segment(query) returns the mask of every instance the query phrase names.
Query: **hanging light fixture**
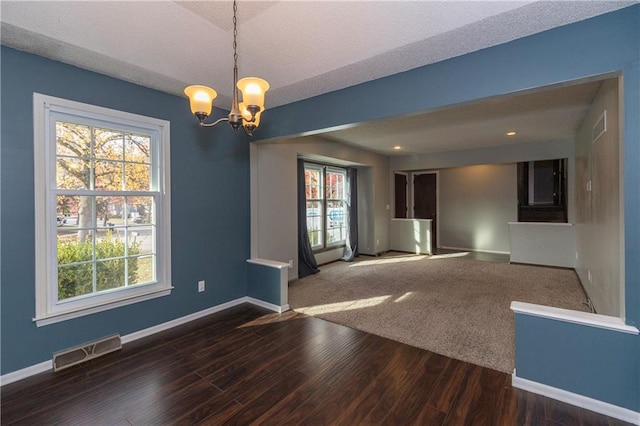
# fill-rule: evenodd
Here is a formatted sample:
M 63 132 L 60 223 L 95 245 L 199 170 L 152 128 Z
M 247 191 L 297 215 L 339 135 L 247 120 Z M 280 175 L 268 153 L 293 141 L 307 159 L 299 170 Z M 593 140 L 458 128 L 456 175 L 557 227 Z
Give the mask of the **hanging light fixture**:
M 264 100 L 265 92 L 269 89 L 269 85 L 265 80 L 255 77 L 248 77 L 238 80 L 237 53 L 237 2 L 233 0 L 233 39 L 234 61 L 234 81 L 232 107 L 228 116 L 211 123 L 205 123 L 206 118 L 210 115 L 217 92 L 208 86 L 196 85 L 189 86 L 183 91 L 189 99 L 192 113 L 198 118 L 201 127 L 212 127 L 223 121 L 227 121 L 236 132 L 241 126 L 247 135 L 251 136 L 260 123 L 260 116 L 264 108 Z M 238 89 L 242 94 L 242 103 L 238 102 Z

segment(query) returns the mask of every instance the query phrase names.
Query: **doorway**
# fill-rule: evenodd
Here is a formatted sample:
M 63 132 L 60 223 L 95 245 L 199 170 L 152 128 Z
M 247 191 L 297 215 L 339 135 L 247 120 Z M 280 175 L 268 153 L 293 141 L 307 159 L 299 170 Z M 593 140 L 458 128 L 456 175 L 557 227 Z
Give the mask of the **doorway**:
M 406 173 L 394 172 L 395 198 L 395 218 L 407 218 L 408 208 L 407 195 L 408 191 L 407 190 L 408 176 Z
M 417 219 L 432 219 L 432 246 L 435 250 L 438 246 L 437 223 L 437 172 L 413 173 L 413 217 Z

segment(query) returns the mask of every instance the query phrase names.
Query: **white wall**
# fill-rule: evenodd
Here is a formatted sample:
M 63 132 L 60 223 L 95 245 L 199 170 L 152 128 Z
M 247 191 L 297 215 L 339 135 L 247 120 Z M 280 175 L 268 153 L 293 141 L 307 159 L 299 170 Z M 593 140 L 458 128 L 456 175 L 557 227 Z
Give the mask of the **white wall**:
M 390 250 L 420 254 L 433 254 L 432 237 L 432 230 L 433 224 L 431 219 L 413 219 L 399 218 L 390 220 Z
M 439 226 L 440 234 L 438 241 L 439 246 L 508 253 L 510 249 L 508 223 L 517 220 L 517 175 L 516 164 L 502 164 L 498 165 L 483 165 L 443 169 L 439 170 Z
M 624 292 L 623 259 L 621 255 L 624 242 L 623 237 L 624 225 L 622 203 L 622 153 L 620 148 L 618 80 L 605 80 L 600 88 L 584 121 L 579 128 L 576 140 L 576 178 L 577 186 L 575 195 L 576 211 L 576 246 L 578 257 L 576 264 L 576 269 L 586 291 L 599 314 L 624 317 Z M 592 143 L 592 128 L 606 109 L 607 119 L 607 132 L 596 141 Z M 587 188 L 587 182 L 591 180 L 591 192 Z
M 444 246 L 503 252 L 509 252 L 509 236 L 507 222 L 517 221 L 517 185 L 516 162 L 568 158 L 568 218 L 571 223 L 574 215 L 573 199 L 574 187 L 574 163 L 573 140 L 559 140 L 535 143 L 519 144 L 515 140 L 512 145 L 461 151 L 456 151 L 419 155 L 392 157 L 390 161 L 390 179 L 393 179 L 393 171 L 411 171 L 440 170 L 440 185 L 444 184 L 446 192 L 441 185 L 439 192 L 440 218 L 438 226 L 442 235 L 438 236 L 437 245 Z M 467 166 L 483 166 L 476 169 Z M 392 184 L 391 200 L 394 200 Z M 495 203 L 495 207 L 490 207 L 488 203 Z M 453 188 L 459 184 L 459 188 Z
M 573 224 L 567 223 L 516 222 L 509 222 L 510 244 L 510 262 L 571 268 L 575 268 L 575 234 Z
M 359 230 L 359 252 L 365 254 L 373 254 L 388 250 L 388 234 L 389 212 L 386 207 L 389 203 L 389 159 L 384 156 L 333 142 L 314 136 L 266 143 L 255 143 L 251 145 L 251 223 L 252 227 L 251 256 L 285 262 L 294 260 L 294 266 L 289 272 L 289 280 L 294 279 L 298 277 L 297 232 L 297 157 L 301 156 L 338 165 L 355 166 L 358 170 Z
M 573 222 L 574 210 L 573 206 L 574 176 L 575 171 L 573 140 L 567 139 L 524 144 L 520 144 L 516 141 L 511 145 L 460 151 L 456 151 L 419 155 L 392 157 L 390 161 L 390 179 L 393 179 L 393 171 L 407 171 L 436 170 L 455 167 L 478 165 L 516 163 L 520 162 L 564 158 L 568 158 L 568 221 Z M 390 200 L 394 200 L 393 193 Z

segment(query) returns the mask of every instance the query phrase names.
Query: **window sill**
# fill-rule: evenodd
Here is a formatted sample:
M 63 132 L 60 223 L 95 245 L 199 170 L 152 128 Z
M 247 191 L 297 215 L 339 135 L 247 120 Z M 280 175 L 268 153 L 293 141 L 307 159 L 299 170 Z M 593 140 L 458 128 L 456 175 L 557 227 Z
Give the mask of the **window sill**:
M 169 287 L 169 288 L 157 289 L 150 292 L 133 296 L 115 301 L 71 311 L 51 314 L 39 317 L 33 319 L 37 327 L 40 327 L 92 314 L 132 304 L 165 296 L 170 295 L 173 287 Z
M 315 249 L 312 250 L 314 254 L 319 254 L 343 248 L 347 245 L 343 242 L 344 243 L 339 243 L 335 245 L 331 245 L 326 247 Z

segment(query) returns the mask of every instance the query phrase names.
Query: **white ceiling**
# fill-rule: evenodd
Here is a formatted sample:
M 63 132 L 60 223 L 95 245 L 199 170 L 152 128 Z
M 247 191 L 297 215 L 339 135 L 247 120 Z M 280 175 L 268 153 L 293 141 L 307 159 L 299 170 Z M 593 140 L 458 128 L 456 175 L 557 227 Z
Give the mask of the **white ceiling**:
M 485 147 L 570 139 L 575 135 L 587 112 L 602 81 L 590 81 L 577 84 L 531 90 L 526 93 L 517 94 L 396 118 L 367 123 L 322 134 L 326 139 L 359 146 L 388 155 L 403 155 L 474 149 Z M 507 136 L 510 131 L 515 131 L 517 135 Z
M 238 48 L 240 77 L 254 75 L 266 79 L 272 85 L 266 100 L 267 108 L 289 103 L 464 54 L 625 7 L 638 1 L 508 1 L 247 1 L 238 2 Z M 232 3 L 228 1 L 11 1 L 1 0 L 1 44 L 177 95 L 189 84 L 204 84 L 215 88 L 220 93 L 215 105 L 229 109 L 232 88 Z M 482 128 L 524 126 L 528 114 L 541 121 L 540 110 L 512 112 L 510 122 L 500 112 L 499 102 L 488 117 L 477 116 L 485 107 L 463 114 L 441 111 L 429 115 L 427 120 L 432 136 L 440 145 L 422 146 L 417 131 L 406 130 L 401 144 L 416 152 L 429 152 L 451 147 L 450 140 L 460 140 L 458 132 L 472 130 L 477 134 L 483 131 L 470 120 L 483 122 Z M 357 128 L 332 133 L 331 137 L 353 143 L 380 135 L 365 129 Z M 377 137 L 369 148 L 388 153 L 391 137 Z M 414 118 L 405 118 L 402 129 L 424 129 L 425 121 Z M 467 138 L 456 150 L 474 145 L 472 138 Z M 568 105 L 568 114 L 580 114 L 573 105 Z M 561 123 L 555 123 L 561 134 L 567 133 Z M 392 127 L 388 122 L 368 129 Z

